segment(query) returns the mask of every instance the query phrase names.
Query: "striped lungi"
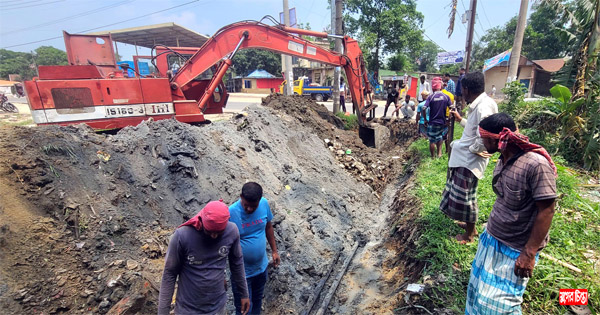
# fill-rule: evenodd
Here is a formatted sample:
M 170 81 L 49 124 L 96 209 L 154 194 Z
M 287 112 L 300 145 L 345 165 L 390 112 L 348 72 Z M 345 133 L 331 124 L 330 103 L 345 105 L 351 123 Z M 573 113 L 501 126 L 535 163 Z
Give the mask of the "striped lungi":
M 515 275 L 514 270 L 516 260 L 520 252 L 502 243 L 485 231 L 480 235 L 477 252 L 473 262 L 467 292 L 467 301 L 464 314 L 522 314 L 521 309 L 521 304 L 523 300 L 523 295 L 529 278 L 521 278 Z M 538 256 L 536 253 L 536 264 L 538 260 Z
M 440 210 L 452 219 L 469 223 L 475 223 L 477 219 L 478 209 L 476 198 L 476 193 L 478 181 L 477 177 L 468 169 L 463 167 L 456 168 L 451 168 L 447 180 L 442 196 L 442 200 L 440 206 Z
M 443 139 L 444 134 L 447 134 L 448 130 L 448 126 L 444 125 L 428 125 L 427 128 L 427 133 L 429 140 L 430 143 L 436 143 L 442 141 Z

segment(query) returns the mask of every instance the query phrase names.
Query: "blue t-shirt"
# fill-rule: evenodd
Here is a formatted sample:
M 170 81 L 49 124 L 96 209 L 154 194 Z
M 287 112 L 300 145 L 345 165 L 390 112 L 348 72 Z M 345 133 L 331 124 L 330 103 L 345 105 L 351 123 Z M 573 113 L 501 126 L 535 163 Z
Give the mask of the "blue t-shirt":
M 420 113 L 421 113 L 422 109 L 424 106 L 426 102 L 426 100 L 421 102 L 420 102 L 417 107 L 417 112 Z M 424 124 L 424 118 L 421 114 L 419 124 Z M 426 108 L 426 116 L 429 121 L 429 108 Z
M 268 265 L 268 258 L 266 252 L 266 233 L 265 231 L 267 223 L 271 221 L 273 217 L 267 200 L 262 197 L 257 208 L 252 214 L 248 214 L 243 210 L 240 199 L 229 207 L 230 215 L 230 221 L 237 225 L 240 235 L 240 242 L 242 250 L 246 276 L 248 278 L 258 275 L 264 272 Z
M 448 107 L 450 107 L 451 103 L 450 99 L 447 95 L 440 91 L 437 91 L 428 97 L 424 106 L 430 109 L 429 117 L 428 121 L 430 125 L 445 125 L 446 119 L 446 111 Z

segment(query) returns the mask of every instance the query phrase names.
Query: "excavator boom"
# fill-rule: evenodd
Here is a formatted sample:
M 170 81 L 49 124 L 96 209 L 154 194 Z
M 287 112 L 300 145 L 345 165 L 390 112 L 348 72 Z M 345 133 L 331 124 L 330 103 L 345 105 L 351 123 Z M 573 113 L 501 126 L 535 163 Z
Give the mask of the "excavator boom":
M 223 59 L 224 63 L 212 80 L 219 81 L 231 63 L 233 56 L 238 49 L 244 49 L 255 48 L 268 50 L 330 65 L 343 67 L 347 77 L 347 86 L 352 96 L 353 103 L 358 112 L 361 125 L 366 122 L 366 114 L 372 107 L 369 83 L 363 57 L 357 41 L 347 36 L 342 37 L 344 53 L 342 54 L 323 48 L 294 34 L 304 34 L 313 36 L 324 37 L 331 36 L 325 33 L 280 26 L 271 26 L 258 22 L 247 21 L 231 24 L 222 28 L 205 43 L 179 70 L 172 80 L 172 88 L 176 89 L 187 85 L 196 77 Z M 198 101 L 199 107 L 203 108 L 203 100 L 209 97 L 214 92 L 209 89 L 216 83 L 212 82 L 202 98 Z

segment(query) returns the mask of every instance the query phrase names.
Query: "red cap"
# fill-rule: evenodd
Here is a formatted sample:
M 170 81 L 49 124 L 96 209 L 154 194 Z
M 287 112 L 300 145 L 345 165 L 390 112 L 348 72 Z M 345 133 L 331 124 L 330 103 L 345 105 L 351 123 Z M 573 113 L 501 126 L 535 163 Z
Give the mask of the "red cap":
M 442 84 L 442 79 L 439 77 L 434 77 L 432 80 L 432 89 L 439 90 L 441 90 Z
M 226 227 L 230 217 L 229 209 L 228 209 L 227 205 L 221 201 L 211 201 L 201 210 L 199 214 L 202 219 L 202 223 L 205 228 L 210 231 L 223 231 Z

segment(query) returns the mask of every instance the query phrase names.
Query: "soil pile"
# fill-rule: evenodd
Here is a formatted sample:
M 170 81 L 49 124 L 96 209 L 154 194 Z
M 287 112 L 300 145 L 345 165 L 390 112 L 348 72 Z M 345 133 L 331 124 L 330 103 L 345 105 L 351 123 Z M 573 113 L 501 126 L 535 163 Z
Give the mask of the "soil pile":
M 329 146 L 330 150 L 334 152 L 341 167 L 345 168 L 362 181 L 368 184 L 378 193 L 382 193 L 389 180 L 396 178 L 397 174 L 405 168 L 404 155 L 408 145 L 418 138 L 418 131 L 412 121 L 400 120 L 381 123 L 390 129 L 391 136 L 388 144 L 382 149 L 377 149 L 365 146 L 358 136 L 357 130 L 343 130 L 344 122 L 332 113 L 324 106 L 307 97 L 299 96 L 285 96 L 278 94 L 273 94 L 263 99 L 262 105 L 277 109 L 284 113 L 278 115 L 284 119 L 288 116 L 295 118 L 300 124 L 309 128 Z
M 223 198 L 228 205 L 237 200 L 242 185 L 248 181 L 260 182 L 274 214 L 273 224 L 282 263 L 278 269 L 269 267 L 270 279 L 265 292 L 265 308 L 269 314 L 300 313 L 313 298 L 315 288 L 331 269 L 334 276 L 341 268 L 341 263 L 359 240 L 367 244 L 367 250 L 358 251 L 339 292 L 330 309 L 353 312 L 366 309 L 381 311 L 377 304 L 389 291 L 374 294 L 369 302 L 361 305 L 361 283 L 367 283 L 375 290 L 381 273 L 369 273 L 370 266 L 355 267 L 359 261 L 380 265 L 395 253 L 375 244 L 383 239 L 390 204 L 397 189 L 383 189 L 395 172 L 405 169 L 404 153 L 399 147 L 386 152 L 364 147 L 354 132 L 340 130 L 335 116 L 313 106 L 317 103 L 301 98 L 291 98 L 291 103 L 276 97 L 270 103 L 286 112 L 254 107 L 230 120 L 200 127 L 183 124 L 173 120 L 151 121 L 123 129 L 115 135 L 98 134 L 84 126 L 5 127 L 0 129 L 0 301 L 0 308 L 10 313 L 91 313 L 95 314 L 156 313 L 156 302 L 168 240 L 174 228 L 198 212 L 208 201 Z M 377 191 L 384 192 L 385 206 L 380 206 Z M 301 107 L 307 100 L 312 104 L 302 111 Z

